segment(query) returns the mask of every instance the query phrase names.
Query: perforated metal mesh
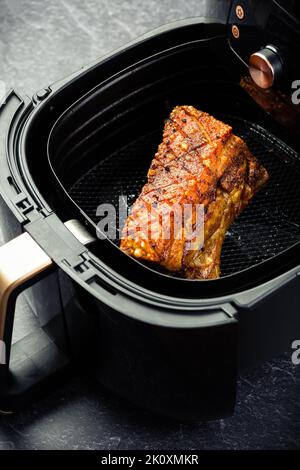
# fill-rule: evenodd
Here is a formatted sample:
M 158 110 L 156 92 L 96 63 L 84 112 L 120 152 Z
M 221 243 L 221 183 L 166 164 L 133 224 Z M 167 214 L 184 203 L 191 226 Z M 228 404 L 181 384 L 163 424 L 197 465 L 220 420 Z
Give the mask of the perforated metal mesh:
M 250 267 L 278 254 L 300 240 L 300 161 L 299 156 L 280 141 L 258 126 L 240 119 L 226 116 L 219 117 L 232 126 L 235 134 L 243 138 L 253 153 L 268 170 L 270 177 L 268 185 L 256 195 L 254 199 L 230 228 L 226 236 L 222 251 L 221 265 L 222 277 Z M 135 200 L 146 180 L 146 175 L 151 161 L 161 139 L 162 131 L 158 130 L 142 137 L 116 152 L 97 165 L 80 178 L 69 191 L 70 195 L 85 213 L 97 224 L 99 220 L 96 216 L 96 209 L 100 203 L 113 203 L 117 208 L 120 194 L 127 196 L 129 205 Z

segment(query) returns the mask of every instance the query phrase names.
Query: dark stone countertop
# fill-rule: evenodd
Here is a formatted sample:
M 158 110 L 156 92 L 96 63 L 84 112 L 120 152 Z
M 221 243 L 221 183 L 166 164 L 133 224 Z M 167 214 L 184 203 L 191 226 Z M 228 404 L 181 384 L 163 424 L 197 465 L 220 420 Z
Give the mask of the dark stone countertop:
M 0 449 L 198 449 L 300 449 L 300 368 L 291 363 L 291 350 L 286 354 L 251 371 L 239 378 L 238 397 L 235 415 L 228 419 L 205 423 L 181 424 L 153 416 L 126 403 L 111 394 L 89 377 L 79 376 L 70 379 L 43 398 L 16 415 L 0 417 Z M 184 2 L 177 0 L 135 0 L 129 1 L 111 0 L 49 0 L 45 3 L 31 0 L 0 0 L 0 43 L 1 65 L 0 78 L 7 88 L 12 86 L 30 95 L 37 90 L 152 28 L 175 19 L 203 14 L 203 0 L 191 0 Z M 28 305 L 24 302 L 19 302 L 14 336 L 16 340 L 36 328 L 36 322 Z

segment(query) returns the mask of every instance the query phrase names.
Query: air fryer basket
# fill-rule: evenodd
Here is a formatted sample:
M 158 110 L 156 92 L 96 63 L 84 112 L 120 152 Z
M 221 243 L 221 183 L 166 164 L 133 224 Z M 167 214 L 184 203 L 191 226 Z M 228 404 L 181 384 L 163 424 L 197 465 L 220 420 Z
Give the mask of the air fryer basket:
M 233 275 L 258 265 L 284 252 L 300 240 L 300 217 L 299 213 L 300 189 L 300 170 L 298 154 L 276 137 L 278 129 L 239 87 L 239 78 L 235 81 L 212 53 L 211 44 L 219 40 L 212 40 L 185 45 L 178 51 L 168 52 L 158 59 L 148 59 L 148 63 L 139 65 L 102 87 L 97 87 L 69 108 L 58 120 L 52 130 L 48 143 L 49 162 L 56 177 L 70 200 L 79 210 L 80 217 L 88 222 L 94 232 L 99 219 L 96 215 L 97 206 L 111 202 L 117 208 L 119 196 L 126 196 L 128 204 L 133 203 L 144 183 L 151 160 L 162 138 L 163 123 L 174 105 L 189 104 L 209 112 L 232 125 L 234 133 L 244 139 L 253 153 L 266 167 L 270 175 L 270 182 L 255 198 L 228 231 L 222 251 L 221 269 L 223 277 Z M 153 265 L 149 268 L 164 273 L 161 269 Z M 112 241 L 118 247 L 119 239 Z M 117 231 L 122 230 L 117 221 Z
M 224 115 L 218 116 L 232 126 L 236 134 L 245 140 L 252 152 L 268 170 L 270 177 L 268 185 L 259 193 L 248 207 L 230 228 L 226 236 L 222 251 L 221 268 L 223 276 L 233 274 L 248 268 L 280 253 L 300 240 L 300 168 L 298 155 L 271 134 L 267 132 L 261 127 L 246 120 Z M 110 203 L 117 207 L 120 195 L 126 196 L 129 204 L 133 202 L 138 195 L 144 183 L 150 163 L 162 134 L 161 129 L 142 136 L 114 152 L 84 174 L 69 189 L 70 196 L 86 215 L 90 219 L 96 224 L 99 220 L 96 214 L 97 206 L 102 203 Z M 122 229 L 117 218 L 117 232 Z M 113 243 L 119 244 L 118 237 Z

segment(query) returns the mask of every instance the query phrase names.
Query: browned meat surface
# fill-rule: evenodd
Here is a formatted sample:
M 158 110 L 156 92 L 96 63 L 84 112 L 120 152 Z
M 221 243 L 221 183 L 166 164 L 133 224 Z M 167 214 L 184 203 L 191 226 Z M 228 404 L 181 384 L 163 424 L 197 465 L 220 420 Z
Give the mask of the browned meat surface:
M 173 272 L 181 272 L 186 278 L 205 279 L 212 279 L 220 276 L 220 260 L 222 246 L 226 232 L 233 221 L 247 205 L 251 198 L 268 179 L 267 171 L 250 152 L 243 140 L 233 134 L 231 127 L 214 118 L 208 114 L 197 110 L 191 106 L 179 106 L 174 108 L 164 128 L 163 139 L 151 164 L 148 174 L 148 180 L 134 204 L 123 230 L 120 248 L 126 253 L 138 259 L 156 263 Z M 204 206 L 204 234 L 197 222 L 199 204 Z M 180 218 L 184 207 L 189 207 L 186 218 Z M 177 222 L 183 219 L 184 223 Z

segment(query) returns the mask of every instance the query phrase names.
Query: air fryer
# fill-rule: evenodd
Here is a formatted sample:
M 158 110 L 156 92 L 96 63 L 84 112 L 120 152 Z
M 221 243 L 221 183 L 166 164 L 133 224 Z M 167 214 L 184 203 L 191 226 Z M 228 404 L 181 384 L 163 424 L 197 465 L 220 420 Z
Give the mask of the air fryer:
M 45 390 L 68 371 L 88 371 L 110 390 L 141 407 L 179 419 L 210 419 L 224 417 L 234 412 L 238 371 L 260 363 L 288 349 L 300 330 L 299 300 L 300 224 L 300 172 L 298 126 L 299 110 L 292 96 L 300 67 L 295 59 L 300 52 L 299 11 L 295 1 L 209 2 L 210 16 L 175 22 L 82 69 L 66 79 L 48 86 L 29 99 L 12 90 L 1 108 L 0 121 L 1 155 L 1 211 L 7 242 L 0 250 L 0 338 L 6 349 L 6 363 L 0 366 L 0 406 L 3 411 L 14 411 Z M 108 203 L 117 206 L 120 195 L 133 202 L 143 185 L 150 162 L 161 139 L 163 121 L 177 104 L 191 104 L 229 123 L 268 170 L 271 180 L 230 228 L 226 236 L 221 259 L 222 276 L 215 280 L 187 280 L 139 262 L 120 251 L 117 240 L 97 239 L 97 206 Z M 40 321 L 41 329 L 11 346 L 15 301 L 21 290 L 26 292 Z

